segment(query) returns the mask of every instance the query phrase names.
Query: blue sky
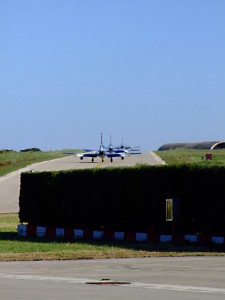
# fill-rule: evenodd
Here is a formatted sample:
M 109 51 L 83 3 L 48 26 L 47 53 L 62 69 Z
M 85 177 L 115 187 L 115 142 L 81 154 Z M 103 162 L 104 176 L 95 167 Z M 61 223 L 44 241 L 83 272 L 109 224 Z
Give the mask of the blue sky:
M 219 0 L 85 0 L 0 0 L 0 99 L 1 103 L 0 118 L 1 134 L 0 149 L 12 149 L 19 150 L 31 147 L 38 147 L 44 150 L 51 150 L 69 148 L 98 148 L 102 131 L 104 144 L 109 144 L 111 134 L 113 144 L 117 145 L 123 142 L 132 146 L 139 145 L 145 150 L 157 150 L 163 143 L 196 141 L 225 140 L 225 0 Z

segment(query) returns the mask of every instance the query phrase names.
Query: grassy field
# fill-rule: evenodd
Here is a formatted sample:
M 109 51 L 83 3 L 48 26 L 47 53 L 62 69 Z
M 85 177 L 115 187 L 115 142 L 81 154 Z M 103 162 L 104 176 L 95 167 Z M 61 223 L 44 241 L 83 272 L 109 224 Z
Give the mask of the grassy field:
M 225 165 L 225 150 L 209 150 L 211 151 L 206 150 L 186 149 L 172 149 L 174 150 L 156 151 L 154 152 L 159 156 L 168 164 L 196 164 L 205 165 L 203 164 L 212 165 Z M 212 154 L 212 160 L 206 160 L 206 154 Z
M 12 172 L 25 167 L 31 164 L 47 160 L 49 160 L 58 158 L 66 156 L 62 153 L 65 151 L 78 151 L 76 150 L 62 150 L 60 151 L 52 151 L 44 152 L 40 151 L 36 152 L 30 151 L 26 152 L 6 151 L 0 151 L 0 176 L 2 176 L 10 172 Z

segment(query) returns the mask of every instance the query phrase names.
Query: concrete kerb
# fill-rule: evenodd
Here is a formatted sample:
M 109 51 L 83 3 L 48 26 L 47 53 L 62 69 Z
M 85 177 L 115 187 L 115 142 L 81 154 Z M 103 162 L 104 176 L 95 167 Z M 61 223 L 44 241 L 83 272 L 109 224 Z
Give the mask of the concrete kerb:
M 40 226 L 35 226 L 27 224 L 18 224 L 18 236 L 23 237 L 46 237 L 65 238 L 82 239 L 105 240 L 109 239 L 112 240 L 128 241 L 139 242 L 159 242 L 163 243 L 168 242 L 182 242 L 203 243 L 218 244 L 225 245 L 225 238 L 220 236 L 210 236 L 202 234 L 202 235 L 193 234 L 172 235 L 158 234 L 158 235 L 147 232 L 122 232 L 124 231 L 116 232 L 110 232 L 102 230 L 87 230 L 81 229 L 59 228 L 51 228 Z

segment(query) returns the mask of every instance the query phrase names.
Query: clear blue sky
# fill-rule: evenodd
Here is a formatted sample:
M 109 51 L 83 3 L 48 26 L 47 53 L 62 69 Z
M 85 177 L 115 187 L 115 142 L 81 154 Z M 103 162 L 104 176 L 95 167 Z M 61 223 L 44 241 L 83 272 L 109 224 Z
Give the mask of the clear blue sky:
M 225 140 L 225 0 L 58 0 L 0 0 L 0 124 L 1 128 L 0 149 L 12 149 L 19 150 L 31 147 L 38 147 L 44 150 L 51 150 L 69 148 L 98 148 L 102 131 L 104 144 L 109 144 L 110 134 L 114 145 L 120 144 L 123 138 L 124 143 L 131 145 L 139 145 L 146 150 L 155 150 L 164 143 L 196 141 Z

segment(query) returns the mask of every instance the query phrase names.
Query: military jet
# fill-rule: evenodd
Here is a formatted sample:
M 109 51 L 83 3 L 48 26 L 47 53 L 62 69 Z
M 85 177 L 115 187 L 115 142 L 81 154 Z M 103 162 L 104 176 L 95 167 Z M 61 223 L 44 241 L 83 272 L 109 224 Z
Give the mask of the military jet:
M 125 145 L 124 146 L 123 140 L 122 138 L 122 142 L 120 146 L 117 146 L 113 148 L 114 152 L 119 153 L 127 153 L 125 154 L 130 155 L 141 154 L 140 147 L 140 146 L 133 147 Z
M 114 148 L 110 148 L 110 150 L 104 147 L 102 139 L 102 132 L 101 134 L 101 143 L 99 149 L 100 150 L 95 150 L 85 149 L 83 150 L 87 152 L 82 153 L 66 152 L 63 153 L 66 154 L 74 154 L 82 160 L 86 157 L 90 157 L 92 162 L 94 162 L 94 159 L 98 157 L 99 157 L 103 160 L 101 161 L 104 162 L 104 158 L 106 157 L 110 158 L 110 161 L 113 162 L 113 158 L 116 157 L 120 157 L 123 161 L 126 155 L 127 154 L 120 152 L 122 153 L 116 152 L 112 149 Z

